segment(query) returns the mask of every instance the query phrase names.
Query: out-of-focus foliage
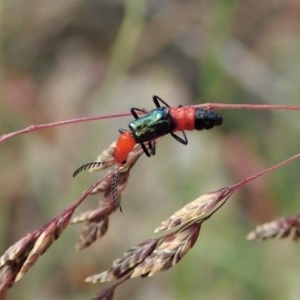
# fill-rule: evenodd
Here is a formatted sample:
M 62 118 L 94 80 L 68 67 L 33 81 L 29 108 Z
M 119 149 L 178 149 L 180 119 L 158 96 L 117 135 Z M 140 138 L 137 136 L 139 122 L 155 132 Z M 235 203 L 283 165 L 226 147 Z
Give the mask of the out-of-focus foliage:
M 223 1 L 93 0 L 89 1 L 11 0 L 0 2 L 1 22 L 1 48 L 0 131 L 5 133 L 36 123 L 43 123 L 76 117 L 128 111 L 130 107 L 153 108 L 151 96 L 157 94 L 172 105 L 206 102 L 299 104 L 300 54 L 300 2 L 296 0 L 284 1 Z M 299 151 L 297 138 L 300 119 L 296 112 L 275 112 L 223 111 L 224 125 L 216 130 L 200 133 L 189 133 L 189 144 L 186 148 L 167 137 L 158 141 L 156 157 L 141 159 L 132 173 L 122 204 L 123 212 L 112 219 L 107 236 L 90 249 L 75 254 L 74 247 L 80 231 L 71 227 L 29 273 L 10 292 L 9 299 L 87 299 L 95 292 L 96 288 L 83 282 L 84 278 L 107 268 L 112 260 L 129 247 L 151 235 L 151 231 L 170 214 L 199 195 L 232 183 Z M 286 242 L 257 243 L 244 240 L 245 235 L 255 224 L 268 221 L 276 215 L 295 213 L 299 207 L 299 169 L 296 162 L 252 185 L 202 228 L 198 243 L 175 269 L 148 280 L 133 280 L 116 292 L 116 299 L 297 299 L 300 292 L 298 280 L 300 274 L 299 245 Z M 124 118 L 62 127 L 17 137 L 0 146 L 1 177 L 0 182 L 0 247 L 2 252 L 11 244 L 31 230 L 40 226 L 69 205 L 97 175 L 86 174 L 72 180 L 72 172 L 84 162 L 91 161 L 117 137 L 119 127 L 126 128 L 129 120 Z

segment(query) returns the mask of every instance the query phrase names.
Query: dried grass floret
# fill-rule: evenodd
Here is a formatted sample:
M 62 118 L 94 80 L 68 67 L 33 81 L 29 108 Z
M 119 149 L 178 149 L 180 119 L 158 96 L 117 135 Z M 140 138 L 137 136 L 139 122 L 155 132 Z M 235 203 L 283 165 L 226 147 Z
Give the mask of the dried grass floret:
M 152 253 L 141 263 L 136 267 L 131 275 L 131 278 L 138 277 L 149 277 L 160 271 L 166 270 L 175 265 L 179 262 L 182 258 L 194 245 L 198 237 L 200 231 L 201 223 L 195 223 L 184 228 L 170 234 L 166 236 L 161 241 Z
M 124 253 L 122 257 L 114 260 L 110 269 L 99 274 L 90 276 L 91 277 L 86 278 L 86 282 L 96 283 L 101 282 L 106 282 L 119 279 L 125 276 L 131 277 L 131 274 L 136 266 L 147 258 L 153 251 L 155 247 L 159 241 L 159 239 L 148 239 L 133 247 Z
M 290 217 L 282 217 L 278 219 L 272 221 L 258 226 L 246 236 L 248 240 L 252 240 L 257 239 L 264 240 L 272 238 L 279 238 L 281 239 L 290 237 L 293 241 L 297 241 L 300 237 L 300 214 Z
M 138 146 L 134 150 L 131 154 L 126 164 L 119 166 L 115 171 L 109 171 L 101 182 L 92 190 L 91 194 L 102 194 L 103 198 L 99 203 L 98 207 L 93 210 L 88 211 L 76 216 L 72 219 L 71 224 L 84 223 L 84 227 L 79 239 L 79 241 L 76 246 L 77 250 L 82 250 L 88 247 L 100 238 L 106 234 L 109 224 L 109 216 L 120 207 L 120 202 L 122 193 L 127 185 L 131 169 L 143 153 Z M 115 201 L 117 198 L 117 204 Z
M 198 223 L 195 223 L 159 238 L 146 240 L 124 253 L 123 257 L 115 260 L 114 261 L 110 269 L 99 274 L 93 275 L 87 278 L 86 281 L 92 283 L 105 282 L 124 278 L 145 277 L 153 276 L 156 273 L 160 271 L 166 270 L 178 263 L 182 258 L 194 245 L 198 237 L 202 222 Z
M 6 250 L 4 254 L 0 258 L 0 296 L 5 294 L 8 288 L 12 286 L 16 282 L 21 279 L 36 262 L 41 255 L 50 247 L 54 240 L 56 240 L 69 223 L 73 211 L 68 210 L 63 212 L 63 214 L 57 217 L 41 228 L 32 232 L 33 233 L 28 234 Z
M 220 190 L 209 193 L 202 195 L 193 201 L 188 203 L 184 207 L 177 211 L 170 217 L 167 220 L 163 221 L 161 225 L 157 228 L 156 228 L 154 232 L 159 232 L 171 229 L 175 227 L 193 222 L 199 221 L 204 219 L 224 204 L 228 198 L 228 189 L 220 189 Z

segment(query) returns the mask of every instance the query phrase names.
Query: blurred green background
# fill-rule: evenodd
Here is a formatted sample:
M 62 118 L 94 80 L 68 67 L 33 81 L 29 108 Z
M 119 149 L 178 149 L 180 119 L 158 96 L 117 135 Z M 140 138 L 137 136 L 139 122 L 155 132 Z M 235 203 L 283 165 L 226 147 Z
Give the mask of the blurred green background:
M 86 116 L 129 111 L 130 107 L 153 108 L 152 95 L 158 95 L 174 106 L 208 102 L 272 104 L 300 104 L 300 0 L 264 1 L 253 0 L 237 1 L 97 0 L 89 1 L 12 0 L 0 2 L 1 22 L 1 67 L 0 129 L 3 134 L 30 125 Z M 224 125 L 209 132 L 188 132 L 189 144 L 186 148 L 169 137 L 159 140 L 156 156 L 150 159 L 143 157 L 132 171 L 129 183 L 123 197 L 123 213 L 116 212 L 111 218 L 108 235 L 88 249 L 77 254 L 74 247 L 81 227 L 70 227 L 19 283 L 10 290 L 8 299 L 88 299 L 101 287 L 83 283 L 85 277 L 108 268 L 112 260 L 120 255 L 129 247 L 153 235 L 152 230 L 173 212 L 199 195 L 234 183 L 299 151 L 297 136 L 300 123 L 300 119 L 296 112 L 284 112 L 230 111 L 221 111 L 224 117 Z M 280 215 L 296 213 L 298 209 L 299 189 L 299 163 L 295 162 L 242 190 L 203 227 L 197 244 L 178 266 L 149 279 L 132 280 L 118 289 L 114 299 L 191 299 L 300 299 L 300 246 L 289 241 L 247 242 L 244 236 L 256 225 Z M 0 145 L 1 178 L 0 183 L 0 248 L 1 252 L 28 232 L 39 227 L 67 207 L 90 184 L 100 175 L 86 173 L 72 180 L 72 172 L 81 164 L 95 159 L 99 153 L 118 137 L 118 128 L 126 128 L 131 118 L 119 118 L 55 128 L 17 137 Z M 82 210 L 95 206 L 99 199 L 93 198 L 83 205 Z

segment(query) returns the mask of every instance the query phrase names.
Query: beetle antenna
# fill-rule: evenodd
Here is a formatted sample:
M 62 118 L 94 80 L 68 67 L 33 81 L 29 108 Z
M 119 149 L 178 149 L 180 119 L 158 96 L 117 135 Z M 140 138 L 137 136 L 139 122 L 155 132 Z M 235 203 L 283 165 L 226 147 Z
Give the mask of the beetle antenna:
M 87 163 L 81 166 L 74 171 L 73 176 L 74 177 L 75 177 L 80 173 L 85 170 L 90 169 L 94 167 L 97 167 L 105 163 L 106 162 L 91 162 Z
M 118 173 L 119 172 L 115 173 L 113 180 L 111 194 L 113 202 L 116 208 L 119 207 L 119 208 L 122 213 L 122 208 L 120 204 L 119 197 L 117 188 L 118 186 L 118 180 L 119 178 Z

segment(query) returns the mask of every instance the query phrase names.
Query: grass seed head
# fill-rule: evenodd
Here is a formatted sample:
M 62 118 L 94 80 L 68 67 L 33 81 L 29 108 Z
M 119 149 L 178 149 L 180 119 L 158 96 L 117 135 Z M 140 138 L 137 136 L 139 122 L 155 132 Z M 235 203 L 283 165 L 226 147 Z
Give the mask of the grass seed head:
M 59 236 L 69 223 L 71 216 L 73 211 L 65 211 L 62 215 L 56 218 L 45 226 L 36 240 L 33 247 L 30 251 L 19 272 L 16 277 L 15 281 L 19 281 L 35 263 L 41 255 L 45 253 L 46 251 Z
M 259 239 L 263 240 L 273 238 L 285 238 L 289 237 L 296 242 L 300 237 L 300 214 L 292 217 L 284 217 L 258 226 L 252 231 L 247 235 L 247 239 L 250 240 Z
M 105 217 L 98 221 L 90 221 L 86 223 L 81 234 L 78 242 L 76 246 L 77 251 L 78 250 L 82 250 L 88 247 L 98 239 L 105 235 L 108 229 L 109 222 L 109 218 Z
M 162 223 L 159 227 L 155 229 L 155 232 L 159 232 L 171 229 L 180 225 L 183 225 L 192 222 L 198 221 L 203 219 L 216 210 L 224 203 L 227 199 L 225 195 L 222 190 L 218 190 L 220 191 L 216 191 L 202 195 L 193 201 L 187 204 L 182 208 L 174 213 L 171 217 L 164 221 Z
M 131 248 L 124 253 L 122 257 L 114 260 L 110 269 L 99 274 L 93 275 L 86 278 L 86 282 L 96 283 L 101 282 L 106 282 L 123 278 L 124 276 L 128 276 L 137 265 L 143 261 L 150 255 L 157 244 L 159 240 L 155 239 L 148 239 L 137 245 Z
M 131 275 L 131 278 L 138 277 L 149 277 L 155 274 L 160 271 L 166 270 L 173 266 L 177 264 L 188 251 L 192 248 L 196 241 L 198 237 L 200 231 L 201 223 L 196 223 L 188 226 L 188 227 L 181 229 L 166 236 L 163 239 L 157 246 L 151 254 L 143 261 L 135 267 Z

